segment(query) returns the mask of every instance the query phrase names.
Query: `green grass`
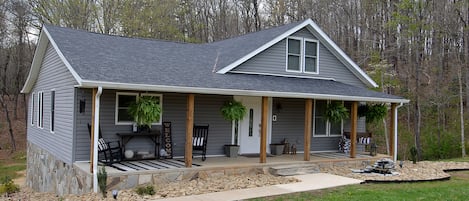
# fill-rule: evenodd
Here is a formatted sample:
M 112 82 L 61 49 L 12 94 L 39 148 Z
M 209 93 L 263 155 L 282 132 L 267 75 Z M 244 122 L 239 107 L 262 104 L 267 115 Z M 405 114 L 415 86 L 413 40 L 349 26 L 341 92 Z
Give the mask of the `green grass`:
M 298 193 L 262 198 L 253 199 L 253 201 L 261 201 L 265 200 L 272 201 L 282 201 L 286 200 L 295 201 L 304 201 L 308 200 L 321 201 L 350 201 L 357 200 L 364 201 L 368 200 L 377 201 L 386 201 L 390 200 L 394 201 L 415 200 L 469 200 L 469 191 L 467 190 L 469 185 L 469 171 L 461 171 L 459 172 L 451 172 L 451 180 L 443 181 L 408 183 L 367 184 L 346 186 L 337 188 Z M 469 158 L 464 158 L 462 159 L 452 159 L 447 161 L 469 161 Z
M 0 160 L 0 179 L 8 176 L 9 178 L 13 179 L 18 177 L 20 176 L 16 173 L 19 171 L 25 170 L 26 168 L 26 158 L 24 153 L 19 153 L 14 156 L 10 159 L 2 160 Z
M 441 161 L 454 162 L 469 162 L 469 157 L 463 157 L 465 158 L 460 158 L 446 159 L 445 159 Z

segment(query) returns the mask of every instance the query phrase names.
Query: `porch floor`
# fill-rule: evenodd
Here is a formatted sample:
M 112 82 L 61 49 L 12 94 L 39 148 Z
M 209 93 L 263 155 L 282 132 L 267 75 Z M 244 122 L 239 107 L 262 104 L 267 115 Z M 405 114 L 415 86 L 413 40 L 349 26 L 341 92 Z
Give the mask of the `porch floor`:
M 120 163 L 114 164 L 111 166 L 106 166 L 106 170 L 108 174 L 144 173 L 149 173 L 163 171 L 168 171 L 176 169 L 209 169 L 232 168 L 255 167 L 273 166 L 285 164 L 324 163 L 333 163 L 353 161 L 374 160 L 390 156 L 384 155 L 371 156 L 367 153 L 356 154 L 356 158 L 350 158 L 348 153 L 326 152 L 319 153 L 312 153 L 309 161 L 303 161 L 303 153 L 299 153 L 295 155 L 280 155 L 267 157 L 267 163 L 259 163 L 259 156 L 240 156 L 232 158 L 222 156 L 212 157 L 208 157 L 206 161 L 202 161 L 201 158 L 193 157 L 192 164 L 193 162 L 192 168 L 186 168 L 184 162 L 184 158 L 180 158 L 159 160 L 124 161 Z M 77 162 L 75 165 L 84 171 L 89 172 L 89 162 Z

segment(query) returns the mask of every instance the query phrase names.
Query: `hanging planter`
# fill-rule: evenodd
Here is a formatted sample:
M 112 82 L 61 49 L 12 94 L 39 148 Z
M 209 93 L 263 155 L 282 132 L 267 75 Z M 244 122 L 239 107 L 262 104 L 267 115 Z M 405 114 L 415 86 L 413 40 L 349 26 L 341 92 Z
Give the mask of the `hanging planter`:
M 381 120 L 386 117 L 388 109 L 385 104 L 366 104 L 368 105 L 363 105 L 358 108 L 358 116 L 367 118 L 366 119 L 366 123 L 372 123 Z
M 231 100 L 226 102 L 225 103 L 221 109 L 222 116 L 223 116 L 225 120 L 230 121 L 234 121 L 232 120 L 238 121 L 243 119 L 246 113 L 246 108 L 241 102 L 233 100 Z
M 156 97 L 148 96 L 143 96 L 138 98 L 138 100 L 130 105 L 128 110 L 129 114 L 133 116 L 134 117 L 134 121 L 136 122 L 138 126 L 145 126 L 149 128 L 151 128 L 151 124 L 160 120 L 161 110 L 161 106 L 157 100 Z
M 327 105 L 325 113 L 325 116 L 330 122 L 337 123 L 341 122 L 344 118 L 345 119 L 349 118 L 349 112 L 348 110 L 342 103 L 338 102 L 332 102 Z

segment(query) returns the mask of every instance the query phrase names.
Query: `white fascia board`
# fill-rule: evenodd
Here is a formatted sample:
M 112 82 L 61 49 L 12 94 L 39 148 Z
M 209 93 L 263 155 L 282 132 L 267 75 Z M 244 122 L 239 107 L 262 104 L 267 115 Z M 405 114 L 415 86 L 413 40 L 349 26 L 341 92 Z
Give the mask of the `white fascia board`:
M 60 50 L 57 45 L 53 38 L 52 38 L 50 34 L 47 30 L 45 26 L 43 29 L 43 30 L 48 36 L 49 39 L 51 44 L 54 48 L 61 59 L 67 68 L 75 79 L 78 84 L 80 84 L 82 81 L 81 77 L 78 74 L 73 68 L 71 65 Z
M 304 22 L 292 28 L 281 35 L 275 38 L 269 42 L 265 44 L 248 54 L 234 62 L 227 66 L 217 71 L 217 73 L 222 74 L 224 74 L 241 64 L 251 58 L 270 47 L 282 40 L 286 38 L 304 27 L 309 24 L 309 21 L 304 21 Z
M 31 91 L 38 76 L 45 53 L 47 49 L 47 44 L 49 41 L 48 37 L 42 31 L 39 36 L 39 37 L 36 49 L 34 55 L 32 63 L 29 71 L 28 76 L 23 87 L 21 91 L 21 93 L 28 93 Z
M 317 99 L 330 100 L 340 100 L 351 101 L 370 102 L 399 103 L 407 103 L 410 101 L 406 99 L 395 99 L 372 97 L 348 96 L 324 94 L 297 93 L 293 92 L 284 92 L 262 91 L 235 89 L 210 88 L 194 87 L 173 86 L 157 85 L 134 84 L 124 83 L 120 83 L 96 81 L 82 80 L 81 85 L 75 87 L 94 88 L 101 86 L 105 89 L 125 90 L 148 91 L 168 92 L 185 93 L 210 94 L 225 95 L 254 96 L 278 97 L 289 98 Z
M 72 67 L 58 47 L 45 26 L 43 26 L 39 39 L 38 45 L 36 50 L 34 56 L 31 68 L 27 79 L 21 93 L 29 93 L 33 86 L 39 74 L 40 69 L 47 49 L 47 42 L 49 42 L 54 48 L 59 57 L 77 82 L 79 85 L 82 80 L 81 78 Z

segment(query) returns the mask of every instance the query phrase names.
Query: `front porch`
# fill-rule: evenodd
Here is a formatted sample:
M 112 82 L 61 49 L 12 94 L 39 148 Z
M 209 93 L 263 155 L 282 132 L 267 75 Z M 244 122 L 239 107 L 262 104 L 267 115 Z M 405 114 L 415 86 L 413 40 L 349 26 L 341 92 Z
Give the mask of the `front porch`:
M 125 189 L 132 188 L 139 185 L 146 184 L 154 184 L 171 182 L 183 180 L 189 180 L 195 177 L 214 177 L 226 175 L 253 175 L 257 174 L 268 173 L 271 167 L 286 165 L 309 165 L 320 167 L 349 166 L 351 165 L 358 168 L 363 168 L 365 165 L 370 164 L 379 159 L 391 156 L 385 155 L 370 156 L 369 153 L 357 153 L 355 158 L 350 158 L 350 154 L 333 152 L 309 153 L 310 161 L 304 161 L 304 157 L 302 153 L 295 155 L 283 155 L 267 157 L 267 163 L 259 163 L 259 157 L 251 157 L 239 156 L 235 158 L 224 157 L 209 157 L 206 161 L 202 161 L 201 158 L 194 158 L 191 169 L 184 167 L 185 162 L 183 158 L 169 159 L 173 163 L 179 163 L 181 166 L 177 166 L 157 169 L 139 170 L 130 170 L 124 171 L 110 166 L 106 166 L 106 171 L 108 175 L 108 189 Z M 91 176 L 89 169 L 89 162 L 77 162 L 74 165 Z M 138 165 L 139 163 L 148 164 L 151 160 L 145 161 L 133 161 L 131 162 Z M 163 162 L 166 160 L 160 160 Z

